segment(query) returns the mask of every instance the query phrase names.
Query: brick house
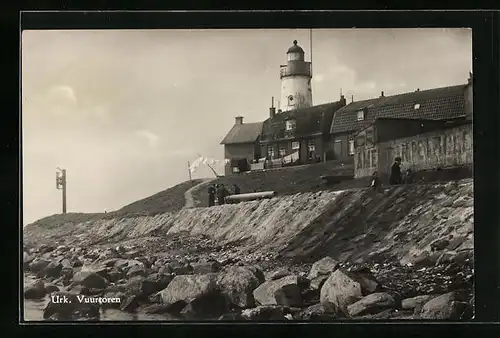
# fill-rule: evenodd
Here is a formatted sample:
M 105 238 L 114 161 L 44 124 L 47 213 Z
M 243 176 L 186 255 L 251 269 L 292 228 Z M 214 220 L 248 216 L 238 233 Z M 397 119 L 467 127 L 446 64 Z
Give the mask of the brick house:
M 401 157 L 405 168 L 409 167 L 416 171 L 441 168 L 472 165 L 472 76 L 467 84 L 414 92 L 389 97 L 366 107 L 355 115 L 356 122 L 351 118 L 348 126 L 357 125 L 357 132 L 352 134 L 355 177 L 361 177 L 371 175 L 375 170 L 383 175 L 388 172 L 395 157 Z M 336 127 L 336 131 L 344 129 Z
M 237 173 L 246 171 L 250 169 L 250 164 L 256 159 L 261 157 L 259 141 L 262 129 L 262 122 L 250 123 L 243 123 L 243 117 L 239 116 L 235 118 L 235 123 L 231 129 L 220 144 L 224 146 L 225 170 L 225 175 L 229 175 L 233 173 Z
M 260 139 L 261 153 L 268 161 L 281 162 L 287 165 L 313 163 L 326 161 L 325 146 L 329 141 L 329 130 L 335 111 L 346 104 L 346 99 L 342 96 L 340 100 L 335 102 L 300 109 L 296 109 L 283 112 L 274 113 L 274 108 L 270 107 L 270 117 L 263 122 L 262 129 L 262 134 Z
M 331 153 L 334 159 L 344 159 L 356 155 L 355 139 L 359 132 L 373 124 L 376 119 L 383 118 L 432 120 L 443 120 L 472 115 L 472 75 L 467 84 L 424 90 L 390 96 L 384 96 L 383 91 L 379 98 L 353 102 L 335 112 L 330 130 L 330 143 L 327 151 Z

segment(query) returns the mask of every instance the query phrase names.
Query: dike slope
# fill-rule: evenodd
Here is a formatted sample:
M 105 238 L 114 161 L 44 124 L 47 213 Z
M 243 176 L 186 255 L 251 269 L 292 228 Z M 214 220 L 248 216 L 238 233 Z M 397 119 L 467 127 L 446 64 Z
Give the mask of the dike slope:
M 471 179 L 443 184 L 425 184 L 390 187 L 380 194 L 367 189 L 354 189 L 342 191 L 324 191 L 284 196 L 272 199 L 206 208 L 184 209 L 178 212 L 158 214 L 153 216 L 121 217 L 76 223 L 66 223 L 55 228 L 27 225 L 24 230 L 25 245 L 32 245 L 41 243 L 75 245 L 101 245 L 131 242 L 148 247 L 147 240 L 162 238 L 167 241 L 172 236 L 196 237 L 206 236 L 220 245 L 233 245 L 234 251 L 224 253 L 226 258 L 245 258 L 250 261 L 262 255 L 305 262 L 311 262 L 326 255 L 330 255 L 342 261 L 397 260 L 404 264 L 442 259 L 443 255 L 454 256 L 467 252 L 472 255 L 473 243 L 473 183 Z M 155 252 L 161 252 L 165 247 L 155 242 L 150 249 Z M 179 241 L 180 245 L 187 245 L 186 241 Z

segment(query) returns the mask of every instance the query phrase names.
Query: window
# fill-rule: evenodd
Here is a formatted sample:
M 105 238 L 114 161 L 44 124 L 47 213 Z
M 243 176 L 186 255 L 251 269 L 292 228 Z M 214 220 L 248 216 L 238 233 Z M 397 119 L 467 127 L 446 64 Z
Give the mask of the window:
M 286 131 L 291 131 L 295 129 L 296 125 L 296 121 L 294 120 L 287 120 L 285 123 Z
M 315 140 L 311 139 L 313 140 L 309 140 L 308 143 L 308 149 L 310 152 L 315 151 Z
M 420 104 L 418 103 L 414 105 L 414 109 L 416 110 L 420 108 Z
M 364 117 L 365 113 L 363 110 L 361 110 L 357 112 L 357 120 L 360 121 L 364 120 L 365 116 Z
M 294 150 L 296 150 L 300 149 L 300 143 L 298 141 L 294 141 L 293 143 L 292 141 L 292 146 L 290 147 Z
M 350 140 L 349 143 L 349 155 L 354 155 L 355 153 L 355 151 L 354 140 Z
M 274 159 L 275 154 L 274 147 L 270 146 L 268 146 L 268 158 L 270 159 Z
M 282 157 L 286 156 L 286 149 L 284 145 L 280 145 L 279 148 L 279 156 Z

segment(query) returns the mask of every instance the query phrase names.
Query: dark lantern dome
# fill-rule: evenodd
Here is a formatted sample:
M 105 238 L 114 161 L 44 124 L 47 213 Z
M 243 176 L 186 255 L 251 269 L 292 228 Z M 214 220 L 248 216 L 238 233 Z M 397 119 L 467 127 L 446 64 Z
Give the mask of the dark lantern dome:
M 297 44 L 297 40 L 294 40 L 293 42 L 293 46 L 288 49 L 287 54 L 290 53 L 300 53 L 304 54 L 304 50 L 299 46 Z

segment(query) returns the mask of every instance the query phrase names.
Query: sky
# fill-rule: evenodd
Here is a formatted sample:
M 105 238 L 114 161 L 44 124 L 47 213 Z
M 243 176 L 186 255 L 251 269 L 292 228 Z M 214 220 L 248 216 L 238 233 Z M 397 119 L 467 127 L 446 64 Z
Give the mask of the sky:
M 100 212 L 115 210 L 189 179 L 187 161 L 194 161 L 199 155 L 223 161 L 223 149 L 220 142 L 233 125 L 235 116 L 242 115 L 245 123 L 266 120 L 273 95 L 278 100 L 280 96 L 279 66 L 286 63 L 286 51 L 295 39 L 305 51 L 306 61 L 310 60 L 309 30 L 263 30 L 124 30 L 24 31 L 22 35 L 22 115 L 23 223 L 28 224 L 43 217 L 61 212 L 61 191 L 56 189 L 55 177 L 56 167 L 67 169 L 67 212 Z M 465 29 L 315 29 L 312 34 L 313 60 L 313 104 L 338 101 L 341 89 L 348 102 L 376 97 L 383 91 L 387 95 L 465 83 L 472 68 L 472 30 Z M 193 178 L 213 177 L 211 170 L 202 166 L 193 174 Z M 221 164 L 215 169 L 222 175 L 223 169 Z

